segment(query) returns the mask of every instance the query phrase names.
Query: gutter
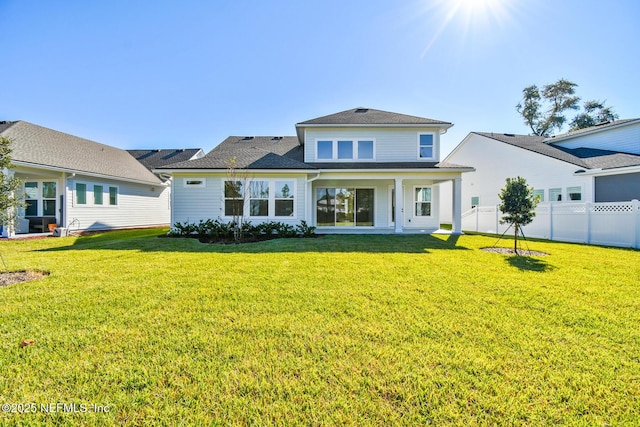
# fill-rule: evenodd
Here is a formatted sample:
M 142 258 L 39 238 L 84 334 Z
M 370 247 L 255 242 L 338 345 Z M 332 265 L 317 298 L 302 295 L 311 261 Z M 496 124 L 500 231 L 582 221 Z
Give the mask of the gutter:
M 595 169 L 591 169 L 587 171 L 579 170 L 573 173 L 574 176 L 597 176 L 614 175 L 632 173 L 640 173 L 640 165 L 631 166 L 618 168 L 606 169 L 599 168 Z

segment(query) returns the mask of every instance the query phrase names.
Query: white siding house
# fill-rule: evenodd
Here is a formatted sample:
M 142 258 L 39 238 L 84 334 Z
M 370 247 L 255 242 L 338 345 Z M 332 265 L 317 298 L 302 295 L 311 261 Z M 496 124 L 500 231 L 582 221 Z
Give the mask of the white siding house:
M 640 118 L 608 123 L 550 138 L 521 135 L 471 132 L 446 158 L 445 162 L 472 164 L 477 171 L 472 174 L 464 174 L 462 190 L 462 211 L 466 212 L 475 206 L 495 207 L 500 201 L 498 196 L 500 189 L 504 187 L 506 178 L 520 176 L 526 179 L 528 184 L 533 187 L 543 203 L 570 202 L 620 202 L 640 199 Z M 441 214 L 444 221 L 452 216 L 444 202 Z M 445 185 L 441 189 L 444 197 L 450 199 L 450 188 Z
M 440 135 L 452 125 L 447 122 L 365 108 L 357 108 L 298 123 L 295 136 L 275 137 L 229 137 L 204 157 L 159 168 L 154 171 L 172 174 L 174 184 L 172 199 L 172 222 L 195 222 L 206 219 L 232 220 L 234 212 L 242 211 L 243 218 L 256 223 L 273 220 L 293 224 L 305 221 L 323 233 L 379 233 L 432 232 L 438 230 L 440 224 L 438 183 L 453 181 L 453 188 L 460 189 L 462 172 L 470 172 L 474 168 L 439 162 Z M 450 201 L 455 216 L 453 232 L 460 233 L 460 191 Z M 230 161 L 234 164 L 235 178 L 228 175 Z
M 13 168 L 4 172 L 24 180 L 23 190 L 26 206 L 19 214 L 21 218 L 16 228 L 3 227 L 3 237 L 21 233 L 40 233 L 49 231 L 49 225 L 79 231 L 158 226 L 169 225 L 170 217 L 169 186 L 127 152 L 117 148 L 84 139 L 22 121 L 0 123 L 0 135 L 11 140 Z

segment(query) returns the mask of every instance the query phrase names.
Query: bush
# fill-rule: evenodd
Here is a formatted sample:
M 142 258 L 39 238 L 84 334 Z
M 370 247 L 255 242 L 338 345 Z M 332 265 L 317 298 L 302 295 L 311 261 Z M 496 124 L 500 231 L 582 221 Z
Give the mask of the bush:
M 197 223 L 191 223 L 187 221 L 183 223 L 176 222 L 168 234 L 169 237 L 179 237 L 198 238 L 201 242 L 208 243 L 229 243 L 236 242 L 234 235 L 234 231 L 237 227 L 233 221 L 227 223 L 223 222 L 219 219 L 214 220 L 208 219 L 206 220 L 201 220 Z M 243 222 L 239 229 L 240 238 L 238 242 L 250 242 L 266 240 L 277 238 L 312 237 L 315 233 L 315 227 L 309 225 L 303 220 L 300 224 L 295 227 L 289 224 L 275 221 L 270 221 L 258 224 L 254 226 L 249 221 Z

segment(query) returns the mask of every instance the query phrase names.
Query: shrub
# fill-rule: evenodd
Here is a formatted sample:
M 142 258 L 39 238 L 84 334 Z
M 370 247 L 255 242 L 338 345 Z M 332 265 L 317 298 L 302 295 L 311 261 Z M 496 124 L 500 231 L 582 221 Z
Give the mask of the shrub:
M 204 243 L 230 243 L 235 241 L 242 242 L 248 242 L 266 240 L 277 238 L 312 237 L 315 231 L 315 227 L 309 225 L 304 221 L 295 227 L 289 224 L 275 221 L 270 221 L 254 225 L 247 221 L 243 222 L 240 227 L 236 227 L 235 222 L 223 222 L 219 219 L 214 220 L 209 219 L 205 220 L 201 220 L 197 223 L 191 223 L 187 221 L 183 223 L 176 222 L 167 235 L 170 237 L 182 237 L 197 238 Z M 237 230 L 241 239 L 236 239 L 234 233 Z

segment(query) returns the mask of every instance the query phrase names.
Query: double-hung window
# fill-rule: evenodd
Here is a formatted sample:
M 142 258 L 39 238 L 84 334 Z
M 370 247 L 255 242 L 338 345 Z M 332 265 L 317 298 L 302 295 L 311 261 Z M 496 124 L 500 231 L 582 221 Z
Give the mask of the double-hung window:
M 255 217 L 267 217 L 269 213 L 269 181 L 251 181 L 249 186 L 250 188 L 250 216 Z
M 275 212 L 274 211 L 276 217 L 289 217 L 294 215 L 294 194 L 293 192 L 294 182 L 282 180 L 283 181 L 276 180 L 275 183 L 274 206 Z
M 226 216 L 243 216 L 244 210 L 244 189 L 243 182 L 239 181 L 225 181 L 224 186 L 224 211 Z
M 95 185 L 93 186 L 94 200 L 94 205 L 102 205 L 103 203 L 103 186 L 101 185 Z
M 86 192 L 87 194 L 87 185 L 84 183 L 76 183 L 75 186 L 75 201 L 77 205 L 86 205 L 87 203 Z
M 118 187 L 109 186 L 109 205 L 113 206 L 117 206 L 118 204 Z
M 414 191 L 415 216 L 422 217 L 427 216 L 431 216 L 432 191 L 431 187 L 416 187 Z
M 419 159 L 434 159 L 434 134 L 429 133 L 427 134 L 419 134 L 419 148 L 418 146 L 419 154 Z

